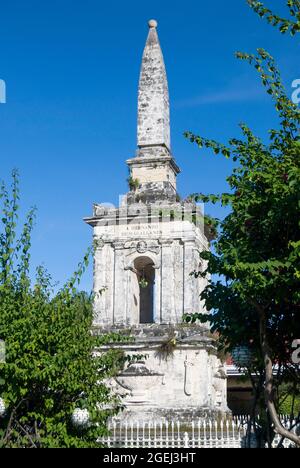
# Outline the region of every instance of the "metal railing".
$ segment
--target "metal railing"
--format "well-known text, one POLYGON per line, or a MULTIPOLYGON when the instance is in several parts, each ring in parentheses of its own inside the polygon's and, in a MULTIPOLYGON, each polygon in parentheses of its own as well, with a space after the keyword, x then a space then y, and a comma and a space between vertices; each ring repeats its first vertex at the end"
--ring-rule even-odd
MULTIPOLYGON (((249 433, 248 428, 249 417, 245 416, 239 416, 224 420, 218 420, 202 418, 197 420, 188 422, 160 420, 146 421, 145 422, 133 421, 112 420, 109 424, 109 436, 102 438, 101 443, 110 448, 184 448, 188 449, 193 448, 236 448, 257 447, 257 440, 253 431, 249 433)), ((288 428, 292 425, 290 420, 283 416, 281 420, 284 426, 288 428)), ((280 436, 276 435, 273 442, 273 446, 277 447, 281 440, 280 436)), ((286 448, 294 446, 289 440, 285 439, 282 444, 286 448)), ((297 430, 295 426, 294 433, 297 430)))

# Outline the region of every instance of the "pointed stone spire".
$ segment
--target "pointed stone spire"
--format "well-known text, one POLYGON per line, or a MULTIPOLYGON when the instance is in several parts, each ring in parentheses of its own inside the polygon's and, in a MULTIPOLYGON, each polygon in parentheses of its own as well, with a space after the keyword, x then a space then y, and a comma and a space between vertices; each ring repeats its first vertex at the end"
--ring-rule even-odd
POLYGON ((130 191, 127 195, 127 203, 174 203, 177 197, 176 180, 180 170, 171 154, 170 143, 170 117, 168 84, 166 70, 156 28, 158 23, 152 19, 148 24, 150 29, 143 55, 139 84, 138 103, 138 150, 135 158, 127 160, 130 171, 130 180, 134 181, 135 185, 130 187, 130 191))
POLYGON ((140 75, 138 101, 138 148, 153 146, 165 146, 170 152, 170 125, 169 94, 166 70, 157 32, 157 22, 151 19, 148 24, 150 29, 143 55, 141 70, 140 75))

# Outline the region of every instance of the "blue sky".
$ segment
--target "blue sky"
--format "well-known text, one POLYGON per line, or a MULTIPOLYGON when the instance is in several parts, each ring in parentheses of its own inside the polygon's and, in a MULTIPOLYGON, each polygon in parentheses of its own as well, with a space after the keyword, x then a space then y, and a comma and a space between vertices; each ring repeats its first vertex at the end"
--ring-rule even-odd
MULTIPOLYGON (((13 0, 1 3, 0 56, 0 79, 5 80, 7 88, 7 104, 0 104, 0 178, 9 181, 11 170, 18 167, 21 177, 22 211, 35 204, 39 210, 34 233, 32 256, 33 266, 43 263, 56 280, 62 283, 70 276, 91 241, 92 231, 81 219, 91 214, 93 202, 110 202, 117 204, 119 195, 126 192, 127 168, 124 161, 133 156, 136 148, 136 116, 138 79, 142 53, 148 31, 147 22, 152 17, 159 21, 159 33, 168 73, 171 101, 172 147, 175 158, 182 169, 178 182, 179 191, 183 196, 196 192, 220 192, 226 188, 225 178, 231 169, 231 162, 204 152, 200 152, 183 138, 183 131, 188 130, 226 142, 229 138, 239 136, 238 122, 244 121, 264 138, 268 129, 278 123, 269 97, 265 95, 255 72, 246 64, 235 59, 234 52, 238 50, 253 52, 258 47, 264 47, 274 55, 282 71, 285 84, 289 89, 293 80, 300 77, 299 60, 299 39, 281 35, 252 12, 243 0, 205 2, 197 0, 143 2, 139 1, 53 0, 13 0)), ((280 13, 285 13, 284 0, 265 1, 280 13)), ((92 285, 91 268, 83 279, 82 287, 89 290, 92 285)), ((207 211, 222 217, 221 209, 208 207, 207 211)))

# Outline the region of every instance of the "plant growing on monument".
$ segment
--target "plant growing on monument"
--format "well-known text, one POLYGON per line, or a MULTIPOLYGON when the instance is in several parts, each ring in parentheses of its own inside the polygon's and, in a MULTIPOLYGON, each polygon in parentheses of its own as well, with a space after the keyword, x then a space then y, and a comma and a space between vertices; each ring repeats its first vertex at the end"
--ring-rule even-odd
POLYGON ((300 378, 299 369, 291 360, 291 342, 300 335, 299 305, 300 301, 299 285, 300 275, 300 139, 299 135, 300 115, 299 110, 289 99, 282 84, 280 75, 273 59, 265 50, 259 49, 257 55, 238 53, 238 58, 248 61, 257 71, 267 92, 273 99, 280 121, 279 129, 270 130, 270 144, 264 144, 245 124, 241 124, 242 138, 232 138, 227 146, 187 132, 186 136, 190 141, 233 160, 238 163, 228 180, 229 192, 218 195, 195 195, 194 199, 204 202, 218 203, 231 209, 230 213, 222 222, 218 222, 219 234, 214 244, 214 252, 203 252, 200 257, 207 262, 206 271, 194 274, 207 277, 209 282, 201 296, 206 303, 207 309, 215 312, 210 315, 195 314, 184 318, 189 322, 198 320, 211 322, 212 331, 220 333, 220 344, 229 351, 238 346, 250 346, 255 356, 252 372, 257 371, 264 393, 264 406, 266 410, 266 438, 271 446, 273 429, 300 446, 300 437, 282 426, 278 416, 278 388, 285 382, 292 382, 299 390, 300 378), (216 280, 210 275, 219 275, 222 279, 216 280), (277 375, 274 374, 274 364, 277 364, 277 375))
POLYGON ((11 195, 3 184, 0 193, 2 216, 2 228, 0 232, 0 336, 6 346, 6 363, 0 363, 0 396, 5 405, 5 414, 0 419, 0 447, 90 447, 97 446, 97 439, 105 433, 107 418, 118 403, 104 383, 104 379, 113 375, 122 366, 124 359, 117 350, 101 355, 94 353, 98 345, 122 339, 117 335, 96 337, 91 332, 93 318, 92 305, 92 297, 80 292, 76 288, 88 262, 90 250, 71 279, 57 294, 53 292, 51 279, 43 268, 38 268, 34 285, 31 281, 29 273, 30 259, 31 235, 35 217, 35 209, 29 212, 19 238, 17 239, 18 226, 19 200, 18 175, 14 171, 11 195), (88 424, 76 427, 72 419, 75 410, 88 418, 88 424))
POLYGON ((139 282, 139 284, 142 289, 146 289, 149 285, 149 282, 147 281, 145 277, 142 277, 139 282))
POLYGON ((134 179, 131 175, 127 180, 129 187, 131 191, 136 191, 138 188, 140 184, 140 181, 138 179, 134 179))
POLYGON ((155 356, 159 358, 159 359, 167 362, 168 360, 173 358, 175 350, 176 350, 178 343, 178 333, 172 326, 168 332, 168 335, 166 339, 158 348, 155 354, 155 356))

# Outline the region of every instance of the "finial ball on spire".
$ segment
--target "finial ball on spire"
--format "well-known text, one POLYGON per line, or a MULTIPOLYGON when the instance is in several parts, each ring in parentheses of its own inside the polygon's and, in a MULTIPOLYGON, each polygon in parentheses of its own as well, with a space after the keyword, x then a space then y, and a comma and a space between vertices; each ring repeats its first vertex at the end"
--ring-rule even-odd
POLYGON ((159 23, 155 20, 153 19, 148 22, 149 28, 157 28, 158 24, 159 23))

